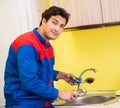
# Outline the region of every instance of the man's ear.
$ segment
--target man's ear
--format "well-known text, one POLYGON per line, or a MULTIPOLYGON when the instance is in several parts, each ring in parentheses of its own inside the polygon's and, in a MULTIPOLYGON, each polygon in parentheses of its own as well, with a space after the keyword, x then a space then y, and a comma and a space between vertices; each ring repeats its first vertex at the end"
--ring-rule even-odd
POLYGON ((42 23, 42 25, 45 25, 47 22, 45 18, 43 18, 42 23))

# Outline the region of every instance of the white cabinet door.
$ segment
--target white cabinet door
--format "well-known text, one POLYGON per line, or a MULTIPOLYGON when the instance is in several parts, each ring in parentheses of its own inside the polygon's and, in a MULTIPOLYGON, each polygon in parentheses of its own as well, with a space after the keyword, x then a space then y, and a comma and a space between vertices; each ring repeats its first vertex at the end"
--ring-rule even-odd
POLYGON ((102 8, 103 19, 104 23, 112 22, 116 22, 120 21, 120 0, 101 0, 101 4, 102 8))
POLYGON ((66 9, 71 15, 70 20, 67 26, 68 27, 73 27, 87 25, 102 24, 102 18, 100 5, 100 1, 98 0, 50 0, 50 6, 53 6, 54 5, 62 7, 66 9))

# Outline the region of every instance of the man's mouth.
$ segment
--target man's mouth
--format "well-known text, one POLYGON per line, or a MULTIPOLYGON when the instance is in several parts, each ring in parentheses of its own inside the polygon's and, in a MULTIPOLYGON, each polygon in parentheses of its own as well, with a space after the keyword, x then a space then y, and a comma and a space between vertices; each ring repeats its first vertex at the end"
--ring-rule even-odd
POLYGON ((52 32, 52 34, 56 36, 57 35, 59 34, 56 32, 52 32))

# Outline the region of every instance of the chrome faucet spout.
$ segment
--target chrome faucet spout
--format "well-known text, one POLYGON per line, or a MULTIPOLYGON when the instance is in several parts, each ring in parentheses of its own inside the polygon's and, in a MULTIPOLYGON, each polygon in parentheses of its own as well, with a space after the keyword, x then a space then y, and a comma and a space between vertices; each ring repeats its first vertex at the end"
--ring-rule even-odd
POLYGON ((79 77, 80 79, 84 73, 88 71, 93 71, 95 74, 96 70, 97 69, 92 68, 88 68, 90 69, 87 69, 83 71, 82 72, 79 77))
MULTIPOLYGON (((76 91, 81 91, 80 86, 81 83, 83 82, 92 83, 94 80, 94 78, 87 78, 86 80, 80 80, 82 81, 78 82, 78 90, 76 91)), ((79 77, 78 79, 80 79, 81 78, 82 79, 82 76, 85 72, 89 71, 93 71, 95 74, 96 70, 97 69, 91 68, 89 68, 83 71, 82 72, 79 77)))

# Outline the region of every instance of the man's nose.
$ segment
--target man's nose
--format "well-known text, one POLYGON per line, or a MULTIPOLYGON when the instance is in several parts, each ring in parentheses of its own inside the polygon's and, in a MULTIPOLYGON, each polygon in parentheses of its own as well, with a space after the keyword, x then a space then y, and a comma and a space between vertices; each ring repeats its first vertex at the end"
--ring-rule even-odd
POLYGON ((55 28, 56 31, 59 31, 60 30, 60 26, 58 24, 55 28))

